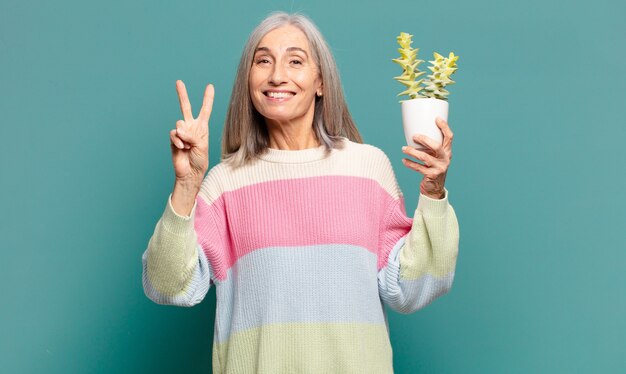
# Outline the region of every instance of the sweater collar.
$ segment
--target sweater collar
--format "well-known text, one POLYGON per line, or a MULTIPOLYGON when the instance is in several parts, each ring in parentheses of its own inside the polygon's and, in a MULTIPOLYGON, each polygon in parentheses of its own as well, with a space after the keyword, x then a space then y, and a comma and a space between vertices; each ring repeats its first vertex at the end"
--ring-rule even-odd
MULTIPOLYGON (((326 146, 322 143, 320 146, 312 148, 308 148, 300 150, 281 150, 267 147, 263 153, 257 156, 261 159, 270 162, 280 163, 297 164, 321 160, 326 157, 326 146)), ((332 149, 329 154, 336 152, 336 149, 332 149)))

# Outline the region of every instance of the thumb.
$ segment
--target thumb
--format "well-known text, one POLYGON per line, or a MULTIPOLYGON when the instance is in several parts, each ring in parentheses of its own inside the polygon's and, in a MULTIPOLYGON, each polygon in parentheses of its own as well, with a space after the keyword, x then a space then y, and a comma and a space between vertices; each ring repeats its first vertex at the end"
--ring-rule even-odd
POLYGON ((185 142, 191 144, 191 145, 195 145, 195 140, 192 135, 189 131, 187 131, 181 127, 176 129, 177 135, 180 138, 185 142))

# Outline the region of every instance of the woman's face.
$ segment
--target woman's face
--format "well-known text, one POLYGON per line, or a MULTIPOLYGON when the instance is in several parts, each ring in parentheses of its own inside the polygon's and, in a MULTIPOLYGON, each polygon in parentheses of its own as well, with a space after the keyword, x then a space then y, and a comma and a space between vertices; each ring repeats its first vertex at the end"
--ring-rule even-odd
POLYGON ((253 104, 259 113, 264 116, 268 125, 281 125, 312 126, 316 93, 321 91, 322 84, 319 72, 310 50, 308 41, 304 33, 298 27, 287 25, 270 31, 261 40, 255 52, 249 78, 249 88, 253 104))

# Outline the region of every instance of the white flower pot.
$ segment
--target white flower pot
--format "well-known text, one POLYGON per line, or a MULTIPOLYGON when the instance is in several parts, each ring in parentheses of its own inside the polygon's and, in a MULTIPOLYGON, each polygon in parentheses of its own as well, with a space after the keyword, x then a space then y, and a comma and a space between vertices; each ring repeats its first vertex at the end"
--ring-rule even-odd
POLYGON ((448 122, 448 102, 444 100, 432 98, 417 98, 415 99, 405 100, 401 101, 402 118, 405 136, 407 145, 415 148, 419 150, 425 150, 424 146, 413 141, 414 134, 423 134, 435 140, 439 144, 443 144, 443 135, 435 121, 436 117, 440 117, 448 122))

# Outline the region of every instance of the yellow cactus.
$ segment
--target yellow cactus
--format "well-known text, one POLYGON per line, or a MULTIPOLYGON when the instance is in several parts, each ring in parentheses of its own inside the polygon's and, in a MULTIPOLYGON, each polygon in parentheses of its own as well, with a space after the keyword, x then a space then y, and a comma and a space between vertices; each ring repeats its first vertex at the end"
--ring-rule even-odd
POLYGON ((397 49, 401 56, 400 58, 392 59, 392 61, 398 64, 403 68, 403 73, 399 76, 393 78, 408 88, 396 96, 407 95, 412 99, 422 97, 419 92, 421 89, 420 85, 423 80, 415 80, 425 72, 419 72, 418 65, 424 61, 422 60, 417 60, 417 54, 420 48, 413 49, 411 48, 412 38, 414 36, 407 33, 401 32, 397 39, 397 41, 401 48, 397 49))
POLYGON ((427 76, 428 79, 416 79, 425 73, 419 71, 418 66, 424 60, 418 60, 417 55, 419 48, 411 49, 412 35, 402 31, 396 39, 401 48, 397 49, 402 57, 391 60, 403 67, 403 73, 399 76, 393 78, 408 88, 396 96, 407 95, 412 99, 429 97, 446 100, 449 92, 443 87, 456 83, 449 77, 456 72, 457 68, 456 62, 459 56, 455 56, 452 51, 447 58, 434 51, 434 61, 428 61, 433 65, 427 68, 433 73, 427 76))

